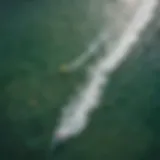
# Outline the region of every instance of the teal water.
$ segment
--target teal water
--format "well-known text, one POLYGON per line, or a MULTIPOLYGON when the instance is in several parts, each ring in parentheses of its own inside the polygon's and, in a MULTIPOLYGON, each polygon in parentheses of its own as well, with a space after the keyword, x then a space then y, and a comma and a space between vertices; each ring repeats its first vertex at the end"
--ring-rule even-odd
MULTIPOLYGON (((1 148, 0 159, 4 160, 11 159, 17 160, 40 159, 45 160, 49 147, 53 129, 56 124, 56 120, 59 116, 61 107, 67 102, 70 94, 74 93, 74 89, 83 79, 83 69, 67 75, 59 72, 59 66, 64 63, 68 63, 82 52, 83 52, 92 38, 94 38, 103 25, 103 17, 100 16, 104 1, 67 0, 48 0, 44 1, 40 0, 17 1, 13 2, 9 1, 2 1, 0 7, 0 13, 1 22, 0 31, 1 35, 0 40, 0 66, 1 70, 0 87, 0 96, 1 102, 0 119, 0 146, 1 148)), ((97 160, 101 159, 116 160, 159 160, 160 138, 160 131, 159 127, 160 115, 160 102, 159 98, 160 92, 160 75, 159 71, 160 67, 160 57, 159 53, 160 47, 160 32, 158 26, 154 26, 160 21, 158 17, 142 36, 142 40, 133 50, 132 56, 114 73, 108 87, 105 92, 100 108, 92 115, 92 119, 89 126, 81 135, 67 143, 65 148, 59 154, 57 159, 89 159, 97 160)))

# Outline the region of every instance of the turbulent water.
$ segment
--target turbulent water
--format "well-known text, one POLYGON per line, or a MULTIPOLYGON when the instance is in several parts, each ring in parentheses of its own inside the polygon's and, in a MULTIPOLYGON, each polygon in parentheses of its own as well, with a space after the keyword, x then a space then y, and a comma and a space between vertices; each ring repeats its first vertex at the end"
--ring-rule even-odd
MULTIPOLYGON (((116 40, 113 40, 114 45, 106 50, 106 53, 92 65, 88 74, 88 80, 77 96, 73 97, 66 108, 64 108, 61 121, 59 125, 59 129, 57 129, 57 134, 62 135, 66 138, 68 138, 81 133, 86 126, 88 122, 88 118, 91 118, 89 113, 93 111, 99 104, 104 85, 107 84, 109 79, 110 79, 110 75, 114 70, 118 68, 122 61, 124 61, 130 52, 129 50, 136 41, 138 40, 140 32, 145 28, 149 21, 153 19, 155 9, 158 3, 157 1, 142 1, 136 9, 135 7, 135 12, 129 21, 130 22, 125 22, 124 29, 122 26, 122 22, 126 17, 125 15, 121 16, 113 16, 113 21, 119 19, 118 28, 122 28, 122 34, 119 35, 116 40)), ((103 33, 103 37, 107 36, 107 32, 118 32, 117 30, 111 29, 103 33)), ((101 38, 100 40, 98 39, 95 45, 95 49, 97 48, 96 44, 102 41, 106 41, 101 38)), ((80 56, 77 61, 78 64, 83 63, 80 56)), ((77 65, 70 66, 72 71, 72 67, 77 69, 77 65)), ((113 39, 108 39, 105 43, 106 44, 113 39)), ((127 10, 129 6, 130 4, 127 0, 127 10)), ((89 54, 85 54, 87 59, 88 55, 89 54)), ((90 52, 87 52, 91 54, 94 51, 90 52)), ((112 38, 112 34, 109 36, 112 38)), ((125 10, 125 8, 122 9, 125 10)))
POLYGON ((49 149, 52 137, 57 133, 64 134, 68 140, 63 149, 59 149, 57 155, 56 159, 89 159, 97 160, 101 159, 116 160, 143 160, 149 159, 158 160, 160 157, 159 153, 160 145, 160 132, 159 128, 160 104, 159 98, 160 92, 160 74, 159 51, 160 34, 159 27, 160 23, 159 14, 159 0, 99 0, 91 0, 73 1, 69 0, 11 1, 9 0, 0 2, 1 21, 0 34, 1 32, 0 57, 1 62, 0 95, 1 102, 0 113, 0 122, 1 130, 0 134, 1 148, 0 159, 4 160, 11 159, 22 160, 35 159, 46 159, 49 149), (60 67, 63 63, 67 68, 67 72, 61 72, 60 67))

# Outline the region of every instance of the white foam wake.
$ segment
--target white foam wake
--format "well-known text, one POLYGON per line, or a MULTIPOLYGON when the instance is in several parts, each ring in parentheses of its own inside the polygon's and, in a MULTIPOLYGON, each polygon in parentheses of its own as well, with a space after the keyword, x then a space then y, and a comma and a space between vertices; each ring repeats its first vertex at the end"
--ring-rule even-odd
POLYGON ((72 63, 68 64, 68 67, 70 71, 74 71, 78 69, 80 67, 84 65, 90 58, 96 54, 100 46, 107 38, 107 37, 102 31, 99 36, 89 45, 88 49, 78 56, 72 63))
MULTIPOLYGON (((86 63, 90 58, 98 53, 98 49, 102 46, 104 42, 109 40, 110 38, 111 43, 109 43, 108 41, 107 46, 111 46, 110 47, 114 45, 113 43, 113 39, 115 38, 111 32, 116 32, 115 29, 113 29, 109 28, 114 26, 113 25, 111 22, 111 26, 107 26, 108 29, 107 30, 110 30, 110 32, 107 32, 106 33, 106 29, 102 31, 100 33, 94 41, 92 41, 88 48, 82 53, 74 60, 66 66, 68 66, 68 71, 74 71, 78 69, 86 63)), ((138 2, 134 0, 119 0, 122 6, 125 4, 126 4, 131 13, 126 15, 126 19, 130 17, 130 14, 133 12, 130 9, 135 9, 136 7, 140 2, 138 2)), ((105 14, 114 14, 116 13, 117 15, 119 14, 117 8, 113 8, 114 7, 110 6, 111 7, 106 9, 110 11, 105 14), (113 11, 114 10, 115 10, 114 12, 109 10, 112 8, 113 11)), ((118 25, 119 28, 117 32, 119 31, 120 33, 120 27, 123 28, 124 28, 124 25, 121 24, 121 25, 122 26, 118 25)), ((123 12, 122 9, 119 8, 120 12, 123 12)), ((119 21, 117 20, 118 18, 119 16, 117 16, 117 18, 115 21, 119 21)), ((115 17, 113 16, 111 15, 111 17, 115 17)), ((115 24, 116 26, 116 23, 115 24)))
POLYGON ((59 134, 66 135, 66 139, 67 138, 77 135, 83 131, 88 123, 89 117, 90 117, 90 113, 97 107, 100 102, 100 99, 102 95, 104 87, 108 82, 110 78, 110 74, 119 67, 119 66, 127 57, 130 52, 129 51, 129 50, 134 43, 138 40, 140 32, 141 32, 152 18, 154 14, 154 9, 158 3, 158 0, 142 0, 142 2, 140 6, 133 17, 131 21, 128 25, 127 28, 119 39, 118 43, 116 43, 117 45, 109 51, 110 53, 105 55, 103 58, 98 59, 98 61, 92 66, 92 70, 88 72, 88 79, 84 86, 72 100, 71 98, 71 100, 67 106, 65 106, 62 112, 62 117, 60 118, 60 122, 56 130, 56 134, 59 134))

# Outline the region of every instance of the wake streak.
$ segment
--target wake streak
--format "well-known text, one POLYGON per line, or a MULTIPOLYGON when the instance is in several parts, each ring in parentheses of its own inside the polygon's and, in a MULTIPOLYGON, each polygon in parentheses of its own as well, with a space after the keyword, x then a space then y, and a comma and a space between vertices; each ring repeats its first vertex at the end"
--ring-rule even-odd
POLYGON ((100 102, 103 91, 104 85, 108 84, 110 78, 110 74, 118 68, 121 63, 125 60, 130 52, 129 51, 133 44, 138 40, 140 32, 142 31, 152 18, 153 17, 154 9, 158 3, 158 0, 142 0, 142 3, 138 10, 127 27, 127 28, 120 38, 116 46, 115 47, 110 49, 109 54, 105 53, 107 54, 102 58, 101 58, 92 66, 92 70, 90 70, 88 74, 88 78, 87 82, 81 90, 70 102, 63 110, 62 112, 62 116, 60 120, 60 123, 56 131, 56 134, 62 133, 68 136, 65 138, 68 138, 80 134, 86 126, 91 112, 97 107, 100 102))
POLYGON ((72 71, 76 70, 80 67, 87 62, 88 58, 89 60, 91 56, 95 55, 98 50, 98 49, 103 42, 107 39, 107 36, 103 36, 106 35, 102 32, 98 37, 96 40, 95 40, 90 44, 88 49, 84 52, 77 58, 75 59, 77 60, 73 61, 74 62, 67 65, 68 67, 69 65, 69 70, 72 71))

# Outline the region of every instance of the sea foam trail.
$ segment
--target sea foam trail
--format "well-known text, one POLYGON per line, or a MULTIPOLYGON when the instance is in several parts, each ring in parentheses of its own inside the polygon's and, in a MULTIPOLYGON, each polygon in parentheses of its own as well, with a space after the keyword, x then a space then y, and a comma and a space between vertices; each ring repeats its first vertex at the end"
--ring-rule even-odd
POLYGON ((107 37, 102 31, 99 36, 98 34, 98 38, 97 38, 89 45, 88 49, 78 56, 74 61, 69 64, 68 63, 68 67, 70 71, 74 71, 76 70, 85 64, 90 58, 96 54, 98 50, 101 45, 107 38, 107 37))
POLYGON ((119 41, 115 47, 111 49, 109 54, 106 54, 103 58, 99 59, 98 60, 92 67, 92 71, 89 71, 88 75, 88 79, 84 86, 72 100, 71 98, 71 100, 67 106, 65 106, 62 112, 62 117, 60 118, 60 122, 58 126, 57 127, 55 135, 56 134, 66 135, 66 139, 79 134, 83 131, 88 123, 88 121, 90 117, 90 113, 97 107, 100 102, 101 97, 103 92, 104 86, 108 83, 110 78, 110 74, 118 68, 121 63, 125 60, 130 52, 129 51, 133 44, 138 40, 140 32, 143 30, 152 18, 154 14, 154 9, 158 3, 158 0, 142 0, 142 2, 140 6, 131 21, 128 25, 127 28, 120 38, 119 41))
MULTIPOLYGON (((107 46, 114 46, 113 42, 113 38, 114 40, 115 36, 113 36, 113 33, 106 32, 106 30, 102 30, 95 40, 91 42, 91 43, 87 49, 77 57, 76 58, 76 59, 72 61, 72 62, 67 65, 68 66, 68 70, 70 71, 74 71, 78 69, 84 65, 91 57, 97 54, 99 49, 105 42, 106 41, 108 41, 107 46), (109 44, 109 39, 112 42, 110 43, 109 44)), ((122 2, 122 6, 126 3, 127 3, 127 7, 130 9, 131 8, 136 8, 136 4, 137 5, 141 2, 138 2, 134 0, 120 0, 121 4, 122 2)), ((130 16, 129 12, 127 16, 130 17, 130 16)), ((113 12, 108 11, 112 14, 113 14, 113 12)), ((113 10, 114 10, 118 8, 113 8, 113 10)), ((113 29, 107 29, 111 31, 113 29)), ((115 11, 114 14, 115 13, 119 11, 115 11)), ((116 30, 112 31, 112 32, 116 32, 114 31, 116 30)), ((130 11, 131 13, 133 12, 131 11, 130 11)), ((111 25, 112 27, 114 26, 112 25, 111 25)), ((123 24, 122 27, 124 27, 123 24)), ((111 6, 110 8, 112 8, 111 6)), ((109 26, 108 28, 110 28, 109 26)), ((112 20, 113 22, 113 19, 112 20)))

